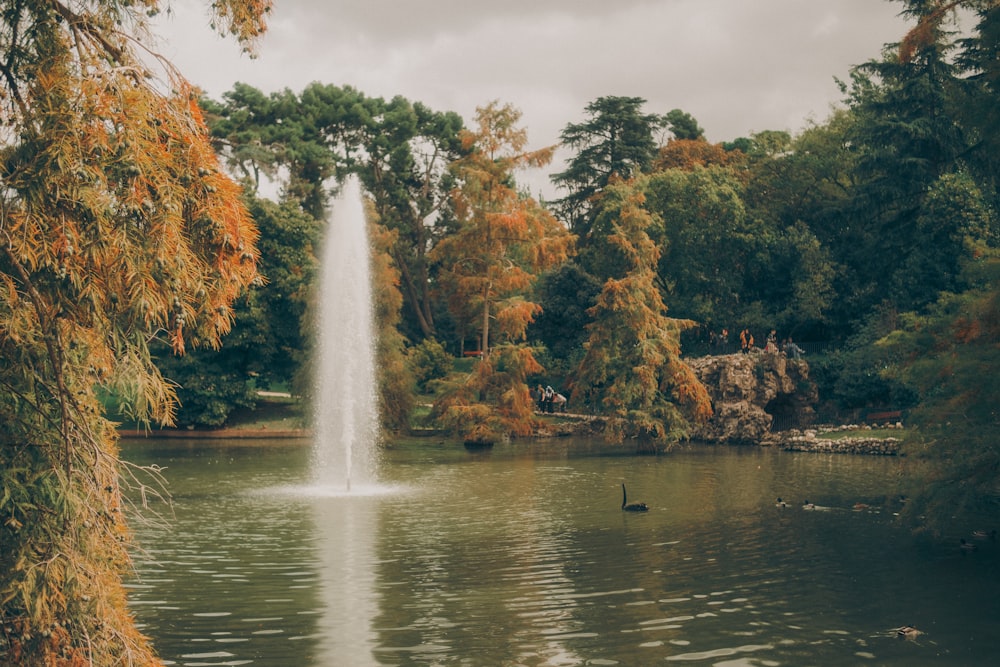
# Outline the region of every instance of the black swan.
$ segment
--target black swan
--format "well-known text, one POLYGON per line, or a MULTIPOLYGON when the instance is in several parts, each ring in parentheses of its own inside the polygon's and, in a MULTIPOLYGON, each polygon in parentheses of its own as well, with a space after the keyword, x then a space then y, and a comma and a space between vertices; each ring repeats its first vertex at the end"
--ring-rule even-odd
POLYGON ((627 497, 625 484, 622 483, 623 498, 622 505, 622 510, 630 512, 644 512, 649 510, 648 506, 644 503, 627 503, 627 497))

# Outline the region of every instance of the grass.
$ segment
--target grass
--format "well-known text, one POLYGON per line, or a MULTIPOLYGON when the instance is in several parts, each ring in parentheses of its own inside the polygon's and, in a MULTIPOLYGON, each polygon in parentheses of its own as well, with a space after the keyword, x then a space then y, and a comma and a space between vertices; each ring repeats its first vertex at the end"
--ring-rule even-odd
POLYGON ((230 416, 226 428, 247 429, 289 430, 303 428, 305 416, 302 407, 297 399, 288 397, 281 397, 268 396, 261 397, 254 409, 237 410, 230 416))

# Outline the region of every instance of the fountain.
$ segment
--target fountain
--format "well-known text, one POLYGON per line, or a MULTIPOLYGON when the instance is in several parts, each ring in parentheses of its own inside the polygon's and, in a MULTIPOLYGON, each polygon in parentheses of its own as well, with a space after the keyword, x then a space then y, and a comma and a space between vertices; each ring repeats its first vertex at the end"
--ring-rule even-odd
POLYGON ((377 402, 375 384, 375 340, 372 309, 370 250, 360 185, 352 176, 345 183, 333 207, 322 257, 318 327, 318 358, 315 413, 315 441, 313 455, 313 470, 317 487, 327 492, 363 490, 374 484, 378 433, 377 402))

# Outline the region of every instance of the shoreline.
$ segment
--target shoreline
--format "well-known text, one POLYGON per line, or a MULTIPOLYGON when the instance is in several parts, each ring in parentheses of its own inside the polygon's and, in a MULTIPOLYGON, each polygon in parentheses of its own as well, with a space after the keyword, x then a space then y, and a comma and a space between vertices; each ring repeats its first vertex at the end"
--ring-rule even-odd
MULTIPOLYGON (((843 426, 836 428, 829 427, 823 430, 792 430, 769 434, 758 442, 704 441, 708 444, 739 446, 773 447, 792 452, 889 456, 905 456, 901 451, 902 439, 894 436, 878 436, 868 435, 858 426, 843 426), (833 438, 820 437, 824 433, 845 431, 862 431, 849 437, 833 438)), ((162 429, 158 430, 118 429, 119 438, 135 440, 156 439, 213 440, 281 440, 292 441, 313 439, 313 430, 305 428, 290 428, 274 429, 265 427, 249 428, 229 428, 216 429, 162 429)), ((591 429, 556 429, 547 429, 525 439, 557 438, 575 435, 590 437, 595 435, 591 429)), ((416 432, 408 435, 418 438, 441 434, 437 432, 416 432)))
POLYGON ((118 429, 119 438, 138 439, 156 438, 177 439, 310 439, 313 435, 311 429, 224 428, 220 429, 128 429, 118 429))

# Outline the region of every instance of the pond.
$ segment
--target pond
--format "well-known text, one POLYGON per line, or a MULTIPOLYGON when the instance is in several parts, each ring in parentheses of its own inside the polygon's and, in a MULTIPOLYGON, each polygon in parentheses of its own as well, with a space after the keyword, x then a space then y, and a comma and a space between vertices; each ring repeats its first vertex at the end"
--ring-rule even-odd
POLYGON ((137 619, 169 665, 351 666, 408 665, 714 665, 723 667, 797 665, 991 665, 1000 650, 1000 544, 978 539, 975 552, 959 548, 958 535, 938 542, 916 539, 893 522, 896 481, 915 463, 901 458, 790 453, 771 449, 688 446, 660 456, 630 456, 594 442, 563 439, 507 445, 473 454, 456 445, 430 442, 394 446, 383 454, 378 487, 346 494, 314 494, 307 487, 310 447, 286 441, 139 441, 122 443, 127 460, 164 465, 174 506, 159 522, 133 523, 142 547, 129 597, 137 619), (621 483, 628 484, 629 500, 648 503, 648 513, 621 512, 621 483), (911 640, 896 638, 895 627, 913 625, 924 633, 911 640), (790 506, 776 507, 778 495, 790 506))

